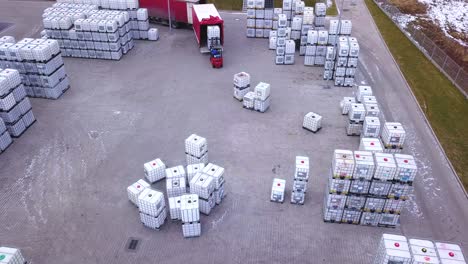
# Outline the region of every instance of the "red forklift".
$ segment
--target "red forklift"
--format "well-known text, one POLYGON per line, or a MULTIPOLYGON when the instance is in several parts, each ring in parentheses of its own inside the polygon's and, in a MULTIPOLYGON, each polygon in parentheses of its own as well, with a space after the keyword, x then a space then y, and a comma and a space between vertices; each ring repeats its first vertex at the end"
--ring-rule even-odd
POLYGON ((211 47, 210 50, 210 61, 212 65, 213 68, 222 68, 223 66, 223 65, 222 47, 217 46, 219 47, 211 47))

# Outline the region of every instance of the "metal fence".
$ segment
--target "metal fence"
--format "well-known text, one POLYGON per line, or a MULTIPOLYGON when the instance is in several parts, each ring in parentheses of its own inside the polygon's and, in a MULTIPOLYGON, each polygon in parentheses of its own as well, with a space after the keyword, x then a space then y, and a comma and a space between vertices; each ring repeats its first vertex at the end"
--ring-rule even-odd
POLYGON ((458 64, 452 59, 428 37, 421 31, 413 26, 409 25, 405 28, 402 27, 397 20, 403 13, 400 12, 398 8, 393 5, 386 0, 373 0, 380 8, 400 29, 408 38, 441 70, 468 99, 468 73, 458 64))

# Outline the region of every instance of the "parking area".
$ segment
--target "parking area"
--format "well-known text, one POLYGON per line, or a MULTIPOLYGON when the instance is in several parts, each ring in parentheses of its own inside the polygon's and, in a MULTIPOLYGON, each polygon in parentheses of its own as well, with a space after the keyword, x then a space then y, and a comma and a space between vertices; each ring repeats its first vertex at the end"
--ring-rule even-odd
MULTIPOLYGON (((353 20, 353 32, 360 42, 361 50, 358 83, 366 83, 372 86, 388 120, 402 122, 408 133, 406 152, 417 157, 420 172, 415 184, 415 193, 403 214, 401 228, 391 229, 324 223, 322 219, 323 196, 334 149, 358 149, 359 137, 348 137, 345 133, 345 117, 340 114, 339 103, 342 97, 352 95, 353 89, 334 86, 321 78, 323 67, 304 67, 303 59, 296 54, 296 64, 291 66, 276 66, 266 39, 246 39, 245 34, 245 14, 221 12, 225 22, 225 60, 223 69, 212 69, 207 56, 200 54, 192 31, 181 29, 170 32, 167 27, 158 26, 161 36, 158 42, 137 41, 134 49, 117 62, 112 61, 64 58, 66 70, 71 80, 71 88, 58 100, 32 99, 33 110, 38 121, 0 157, 0 237, 2 243, 20 248, 31 263, 183 263, 371 263, 381 234, 387 232, 458 243, 468 252, 468 229, 463 225, 468 217, 467 198, 444 157, 396 65, 380 37, 362 0, 358 0, 357 5, 343 15, 353 20), (183 239, 180 223, 168 220, 159 232, 145 228, 140 222, 137 209, 127 200, 126 187, 144 176, 143 163, 159 157, 169 166, 185 164, 184 139, 194 132, 208 139, 210 161, 226 168, 226 199, 208 216, 202 216, 202 236, 194 239, 183 239), (287 179, 287 199, 290 195, 296 154, 309 156, 311 163, 311 176, 304 206, 268 202, 272 179, 276 177, 287 179), (253 84, 263 81, 272 85, 272 107, 265 113, 246 110, 232 96, 232 75, 240 71, 250 72, 253 84), (302 118, 309 110, 323 115, 323 129, 314 135, 301 128, 302 118), (139 247, 133 252, 125 248, 130 237, 140 239, 139 247)), ((0 1, 0 20, 15 24, 1 33, 19 38, 40 35, 42 10, 53 3, 32 1, 0 1)), ((164 181, 153 185, 158 190, 165 190, 164 181)))

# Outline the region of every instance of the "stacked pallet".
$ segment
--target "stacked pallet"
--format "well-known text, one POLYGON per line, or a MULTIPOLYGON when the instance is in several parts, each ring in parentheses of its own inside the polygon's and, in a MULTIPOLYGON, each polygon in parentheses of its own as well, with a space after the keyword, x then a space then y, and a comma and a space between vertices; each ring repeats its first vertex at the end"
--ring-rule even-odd
POLYGON ((325 25, 326 10, 327 8, 325 3, 316 3, 315 6, 315 16, 314 23, 315 29, 324 29, 325 25))
POLYGON ((436 242, 435 243, 429 240, 417 239, 412 238, 408 240, 405 236, 389 234, 383 234, 378 247, 376 256, 373 263, 378 264, 398 263, 407 264, 414 263, 439 264, 466 264, 466 262, 462 252, 460 246, 456 244, 436 242))
POLYGON ((304 65, 309 66, 321 66, 325 65, 328 47, 327 48, 328 42, 328 31, 324 30, 309 30, 307 38, 307 48, 306 46, 304 65))
POLYGON ((291 197, 291 203, 296 204, 303 205, 305 200, 305 194, 307 190, 307 185, 309 177, 309 158, 304 156, 296 156, 296 165, 295 170, 292 190, 291 197))
MULTIPOLYGON (((235 74, 233 80, 233 97, 240 101, 242 101, 244 96, 250 91, 250 76, 248 73, 244 72, 240 72, 240 73, 235 74)), ((272 30, 270 33, 273 32, 272 30)))
POLYGON ((265 8, 265 0, 247 0, 247 37, 265 38, 269 38, 269 33, 273 27, 273 19, 274 15, 273 8, 265 8))
POLYGON ((26 262, 20 250, 16 248, 6 247, 0 247, 0 263, 9 264, 25 264, 26 262))
POLYGON ((138 195, 138 204, 140 219, 144 226, 152 229, 159 230, 166 220, 167 214, 165 201, 163 193, 150 188, 146 188, 138 195))
POLYGON ((253 92, 249 92, 244 96, 243 101, 243 107, 250 110, 254 110, 263 113, 269 109, 271 103, 270 94, 270 84, 262 82, 260 82, 255 88, 253 92))
POLYGON ((200 206, 199 199, 198 195, 194 194, 185 194, 180 197, 180 213, 182 225, 183 236, 187 238, 190 237, 196 237, 201 235, 200 209, 199 206, 200 206))
POLYGON ((18 71, 14 69, 0 69, 0 119, 3 119, 0 123, 0 134, 2 135, 0 139, 0 148, 3 152, 11 143, 11 137, 17 138, 21 136, 36 120, 33 114, 31 104, 22 84, 20 75, 18 71))
POLYGON ((399 225, 401 211, 412 190, 412 184, 417 173, 417 167, 414 158, 410 155, 378 153, 367 151, 335 150, 331 172, 324 201, 324 222, 331 222, 388 227, 395 227, 399 225))
POLYGON ((309 30, 313 30, 314 26, 313 27, 314 19, 314 11, 313 7, 304 7, 304 11, 302 19, 301 35, 300 40, 299 55, 301 56, 305 56, 306 52, 307 43, 308 35, 309 30))
POLYGON ((206 164, 208 163, 208 153, 207 142, 206 138, 199 136, 195 134, 191 134, 185 141, 185 147, 186 161, 188 165, 201 163, 206 164))
POLYGON ((10 42, 3 43, 0 38, 0 68, 7 68, 16 69, 20 74, 23 87, 29 97, 34 97, 52 99, 58 99, 69 87, 69 82, 64 65, 58 42, 50 39, 39 39, 25 38, 15 43, 14 37, 10 37, 10 42))
POLYGON ((289 36, 288 32, 287 23, 288 23, 287 18, 285 14, 280 14, 278 17, 278 27, 276 35, 277 39, 276 44, 276 52, 275 63, 278 65, 285 64, 285 63, 286 41, 289 40, 289 36))
POLYGON ((324 68, 324 72, 323 79, 326 80, 333 80, 335 62, 336 56, 335 48, 330 46, 328 46, 326 51, 324 68))
POLYGON ((350 87, 354 85, 354 79, 358 62, 359 49, 359 45, 356 38, 350 37, 339 37, 338 41, 337 50, 337 55, 335 65, 335 70, 334 74, 335 86, 346 86, 350 87))

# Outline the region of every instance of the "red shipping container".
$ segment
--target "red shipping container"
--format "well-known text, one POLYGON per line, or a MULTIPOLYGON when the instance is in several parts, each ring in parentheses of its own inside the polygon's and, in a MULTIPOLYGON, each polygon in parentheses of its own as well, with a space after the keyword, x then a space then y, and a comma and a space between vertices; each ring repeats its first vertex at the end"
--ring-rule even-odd
POLYGON ((220 38, 221 45, 223 45, 224 35, 224 30, 223 26, 224 22, 218 12, 216 8, 213 4, 201 4, 197 5, 194 5, 192 9, 193 19, 193 27, 195 34, 196 38, 200 48, 207 44, 207 26, 218 25, 220 28, 220 38))

